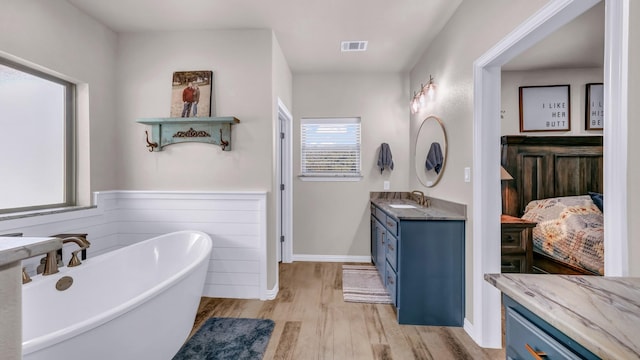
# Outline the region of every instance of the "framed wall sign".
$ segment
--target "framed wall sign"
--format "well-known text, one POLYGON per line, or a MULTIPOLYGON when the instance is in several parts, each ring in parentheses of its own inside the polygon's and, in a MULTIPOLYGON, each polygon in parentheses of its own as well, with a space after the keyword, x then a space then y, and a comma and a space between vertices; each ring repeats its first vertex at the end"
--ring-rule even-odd
POLYGON ((553 85, 551 86, 523 86, 519 88, 520 132, 526 132, 549 131, 570 131, 570 85, 553 85))
POLYGON ((585 125, 586 130, 602 130, 603 128, 604 113, 603 104, 603 83, 590 83, 586 85, 586 94, 585 125))

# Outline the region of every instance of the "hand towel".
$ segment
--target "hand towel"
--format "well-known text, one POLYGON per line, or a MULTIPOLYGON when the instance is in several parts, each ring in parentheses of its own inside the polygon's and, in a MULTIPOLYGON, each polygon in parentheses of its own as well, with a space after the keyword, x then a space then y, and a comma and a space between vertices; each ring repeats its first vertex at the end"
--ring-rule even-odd
POLYGON ((425 165, 427 170, 435 170, 436 174, 438 174, 442 168, 443 160, 443 156, 439 142, 433 142, 430 147, 427 156, 425 165))
POLYGON ((383 172, 385 167, 388 167, 390 171, 394 169, 394 164, 392 158, 392 154, 389 145, 386 143, 382 143, 380 147, 379 155, 377 164, 380 169, 381 173, 383 172))

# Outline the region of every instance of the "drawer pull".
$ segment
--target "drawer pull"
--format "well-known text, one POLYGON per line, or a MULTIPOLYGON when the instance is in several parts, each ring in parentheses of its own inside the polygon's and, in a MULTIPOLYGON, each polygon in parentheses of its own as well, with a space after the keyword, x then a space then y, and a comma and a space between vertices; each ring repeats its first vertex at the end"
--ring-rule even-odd
POLYGON ((394 283, 393 278, 389 276, 387 277, 388 283, 389 283, 393 285, 394 283))
POLYGON ((511 235, 507 235, 506 240, 505 238, 505 242, 513 242, 515 241, 515 237, 514 239, 511 235))
POLYGON ((539 351, 534 350, 529 344, 525 344, 525 347, 528 352, 537 360, 544 360, 543 357, 546 358, 547 356, 545 352, 539 351))

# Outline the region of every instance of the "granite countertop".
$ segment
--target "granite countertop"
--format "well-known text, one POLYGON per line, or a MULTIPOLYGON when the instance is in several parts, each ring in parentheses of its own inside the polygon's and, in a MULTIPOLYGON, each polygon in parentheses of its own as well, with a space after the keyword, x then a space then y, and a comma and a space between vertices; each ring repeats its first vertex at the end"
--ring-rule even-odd
POLYGON ((31 257, 41 255, 51 251, 56 250, 62 247, 62 240, 58 238, 44 237, 0 237, 0 266, 2 266, 31 257))
POLYGON ((428 208, 419 205, 410 198, 410 193, 406 192, 398 193, 389 192, 387 193, 371 193, 371 202, 382 209, 385 212, 398 220, 466 220, 466 206, 464 205, 451 202, 439 199, 427 197, 429 204, 428 208), (395 208, 390 206, 393 205, 412 205, 416 208, 395 208))
POLYGON ((640 278, 567 275, 515 274, 485 274, 485 280, 550 324, 598 356, 604 359, 627 359, 640 358, 640 278))

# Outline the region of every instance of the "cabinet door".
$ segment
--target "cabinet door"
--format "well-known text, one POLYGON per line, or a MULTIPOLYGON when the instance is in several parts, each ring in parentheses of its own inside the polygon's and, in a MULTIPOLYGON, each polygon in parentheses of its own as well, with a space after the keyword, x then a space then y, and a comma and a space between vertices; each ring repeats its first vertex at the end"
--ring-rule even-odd
POLYGON ((376 221, 376 258, 375 263, 379 273, 384 280, 385 272, 385 256, 386 258, 385 248, 386 230, 382 224, 376 221))
POLYGON ((375 218, 372 214, 371 216, 370 223, 371 228, 370 237, 371 262, 375 264, 376 262, 377 247, 376 240, 376 222, 375 218))

